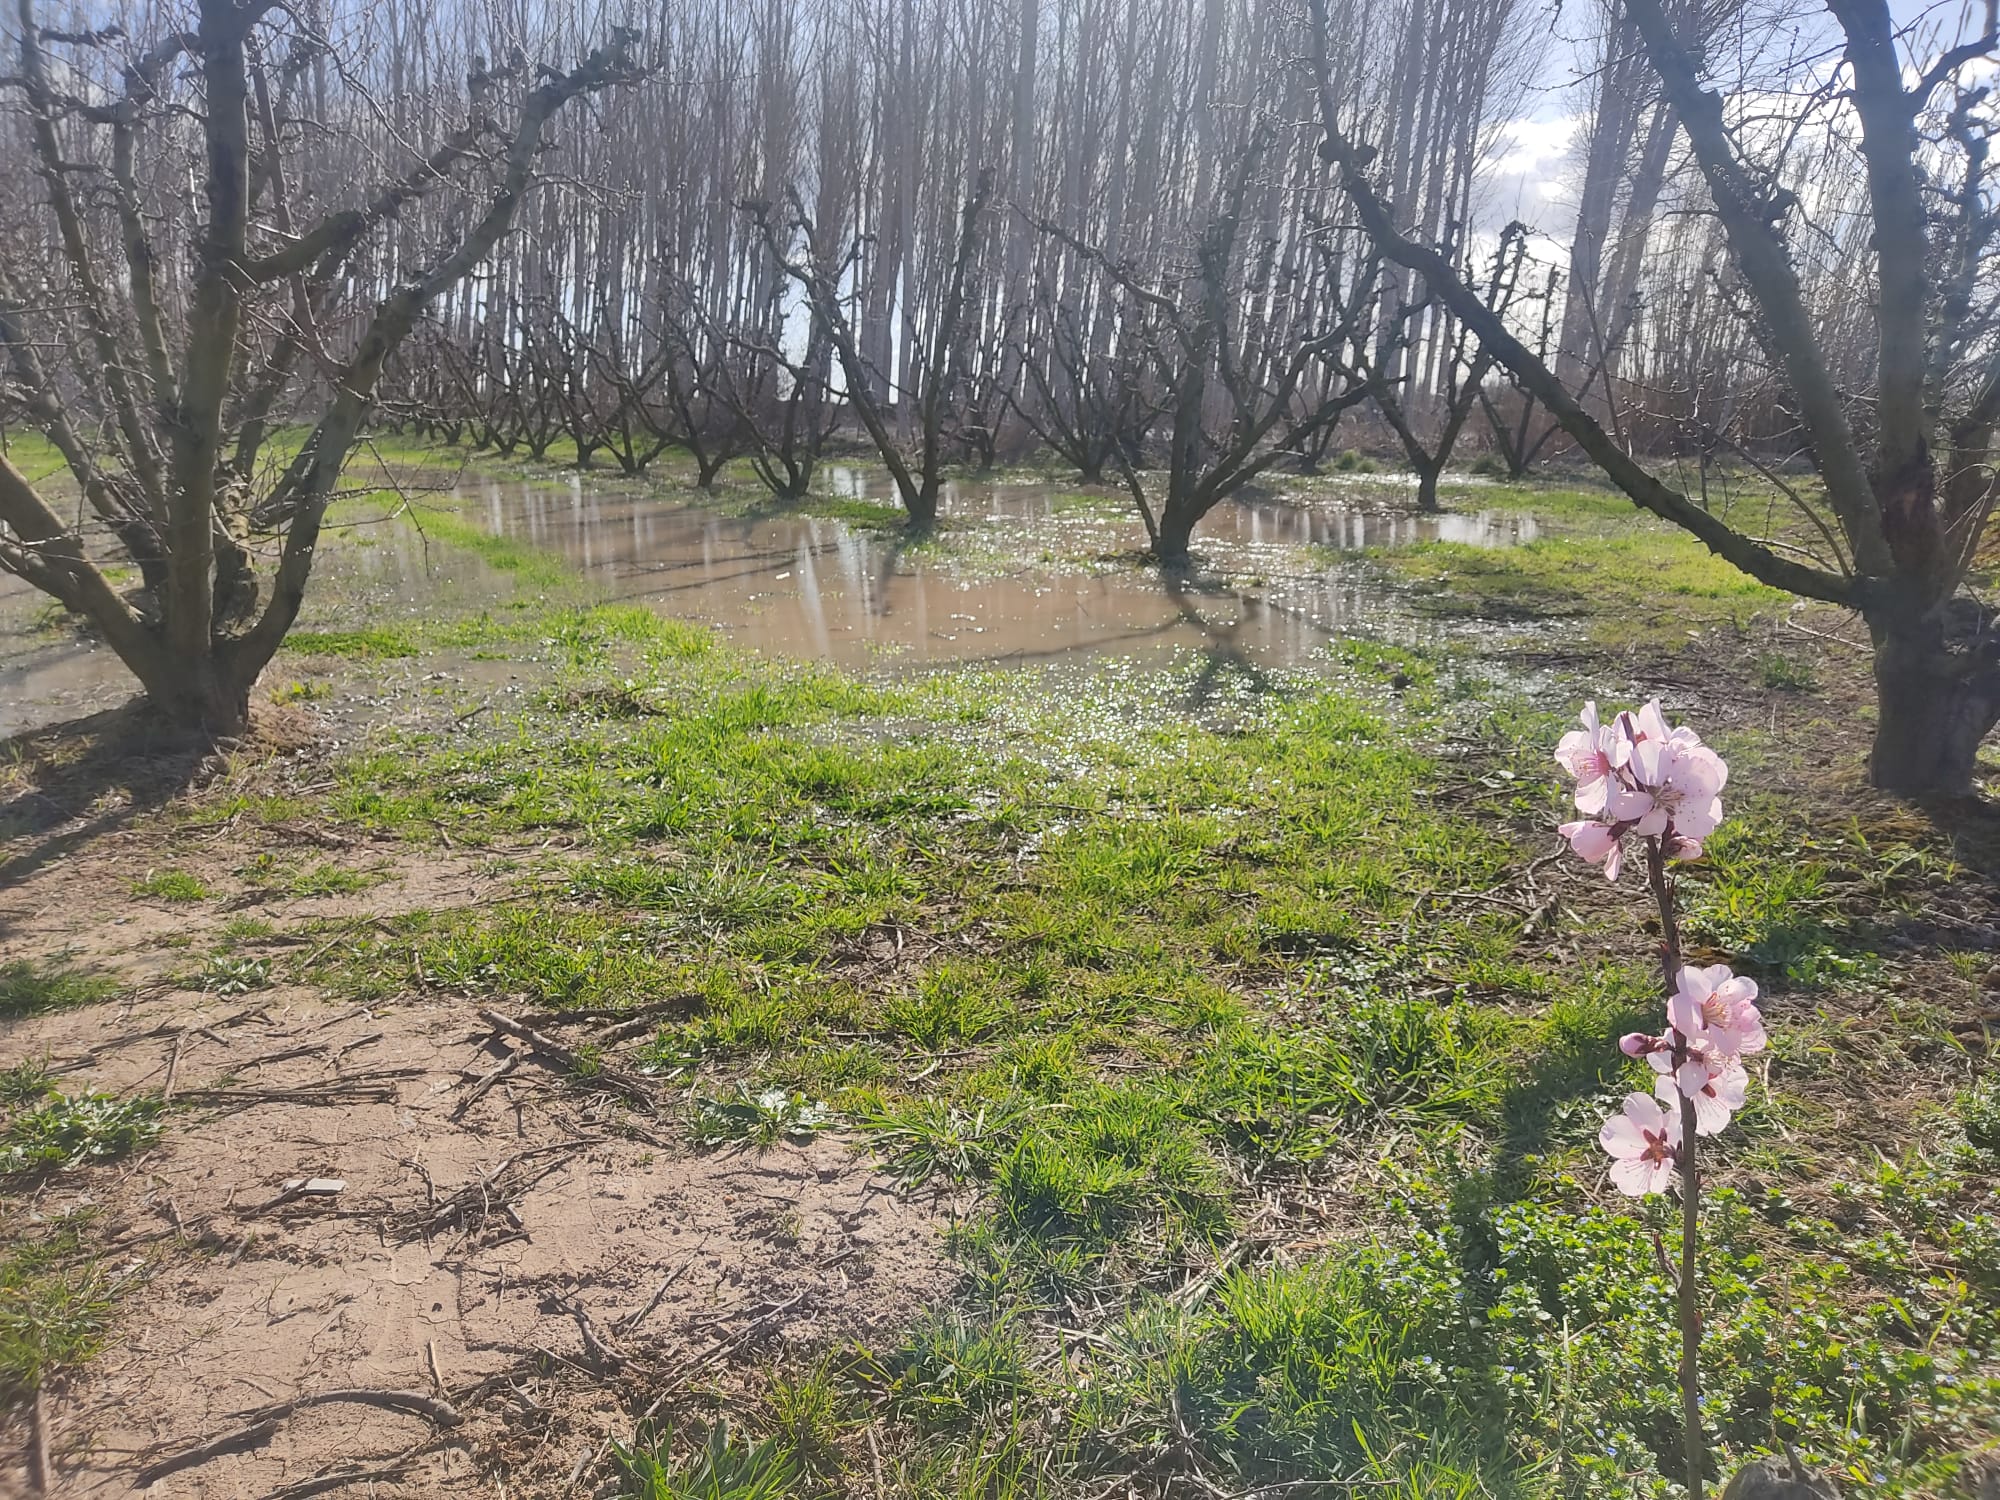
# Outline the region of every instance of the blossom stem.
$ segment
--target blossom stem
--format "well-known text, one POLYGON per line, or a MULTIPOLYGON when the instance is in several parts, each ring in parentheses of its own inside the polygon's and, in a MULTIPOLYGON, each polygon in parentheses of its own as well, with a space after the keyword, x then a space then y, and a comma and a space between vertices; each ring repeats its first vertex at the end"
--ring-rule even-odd
MULTIPOLYGON (((1703 1492, 1705 1447, 1700 1413, 1698 1357, 1701 1327, 1696 1278, 1700 1184, 1696 1156, 1697 1139, 1694 1100, 1683 1098, 1681 1112, 1682 1135, 1678 1164, 1681 1181, 1682 1221, 1681 1264, 1677 1290, 1681 1346, 1679 1369, 1683 1411, 1686 1484, 1690 1500, 1701 1500, 1703 1492)), ((1680 938, 1672 884, 1668 873, 1665 840, 1650 836, 1646 842, 1648 878, 1661 919, 1663 972, 1668 993, 1673 994, 1682 963, 1680 938)))

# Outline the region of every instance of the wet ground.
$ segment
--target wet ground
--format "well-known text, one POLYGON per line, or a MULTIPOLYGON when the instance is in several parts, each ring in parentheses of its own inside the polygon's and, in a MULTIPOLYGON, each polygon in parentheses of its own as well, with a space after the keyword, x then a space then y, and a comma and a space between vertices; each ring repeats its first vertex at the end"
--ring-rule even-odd
MULTIPOLYGON (((1115 492, 1088 495, 1044 483, 955 483, 944 497, 944 538, 913 548, 895 530, 800 514, 741 513, 642 491, 603 475, 501 480, 467 473, 449 493, 418 498, 413 512, 339 527, 323 550, 301 628, 340 629, 474 613, 513 597, 515 576, 425 533, 424 514, 445 508, 481 529, 562 557, 593 591, 713 626, 747 649, 861 669, 935 663, 1025 664, 1198 649, 1274 669, 1310 663, 1331 638, 1379 623, 1393 600, 1340 553, 1434 538, 1497 547, 1535 539, 1542 529, 1533 516, 1499 510, 1416 517, 1395 479, 1320 480, 1309 502, 1294 496, 1227 501, 1204 520, 1196 539, 1206 565, 1191 581, 1173 585, 1133 559, 1146 537, 1130 506, 1115 492)), ((130 679, 111 652, 69 630, 25 584, 0 576, 0 736, 107 708, 130 695, 130 679)), ((835 498, 891 501, 886 487, 862 469, 833 468, 829 483, 835 498)))

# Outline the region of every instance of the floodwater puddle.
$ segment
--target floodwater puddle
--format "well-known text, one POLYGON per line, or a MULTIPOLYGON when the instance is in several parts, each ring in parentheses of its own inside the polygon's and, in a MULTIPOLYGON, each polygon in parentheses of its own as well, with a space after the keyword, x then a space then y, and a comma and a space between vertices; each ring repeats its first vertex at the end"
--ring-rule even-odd
MULTIPOLYGON (((1533 540, 1543 531, 1533 516, 1505 510, 1418 516, 1337 488, 1309 503, 1258 498, 1223 503, 1196 533, 1204 568, 1178 583, 1135 561, 1145 532, 1116 491, 1086 496, 1042 483, 956 483, 944 494, 945 539, 913 547, 896 531, 792 512, 737 513, 623 486, 607 475, 505 480, 467 474, 450 494, 419 498, 411 515, 340 528, 324 546, 301 628, 335 628, 474 613, 513 598, 515 578, 475 553, 426 538, 422 516, 442 503, 482 530, 558 556, 605 596, 711 626, 752 651, 860 669, 906 664, 1024 664, 1193 650, 1267 670, 1310 663, 1332 639, 1379 622, 1393 599, 1337 553, 1435 539, 1499 547, 1533 540)), ((131 681, 110 651, 76 635, 33 629, 39 599, 16 580, 0 580, 0 736, 93 711, 128 697, 131 681)), ((828 485, 835 498, 892 501, 884 479, 860 468, 833 467, 828 485)), ((1395 489, 1374 481, 1375 498, 1395 489)))
MULTIPOLYGON (((807 515, 729 516, 705 507, 631 496, 578 478, 565 485, 487 481, 469 495, 465 514, 488 530, 560 555, 611 595, 707 624, 755 651, 858 668, 889 661, 1003 664, 1187 648, 1236 654, 1263 667, 1288 667, 1311 659, 1329 640, 1370 620, 1385 604, 1384 590, 1307 548, 1350 550, 1435 538, 1496 547, 1534 539, 1540 530, 1533 517, 1505 512, 1435 516, 1259 501, 1226 503, 1204 520, 1197 542, 1210 565, 1195 580, 1174 584, 1132 558, 1145 539, 1139 521, 1114 495, 1085 498, 1041 484, 958 484, 944 495, 948 540, 914 548, 896 533, 807 515)), ((836 497, 888 501, 888 493, 860 470, 833 470, 836 497)))

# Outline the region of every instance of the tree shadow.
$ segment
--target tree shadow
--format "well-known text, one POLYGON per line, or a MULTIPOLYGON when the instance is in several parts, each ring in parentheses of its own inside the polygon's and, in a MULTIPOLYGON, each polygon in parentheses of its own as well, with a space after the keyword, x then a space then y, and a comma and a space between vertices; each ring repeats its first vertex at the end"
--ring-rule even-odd
MULTIPOLYGON (((1281 685, 1252 656, 1241 638, 1253 603, 1229 588, 1220 579, 1198 576, 1184 569, 1162 569, 1162 582, 1181 619, 1203 636, 1201 669, 1189 688, 1186 705, 1191 711, 1206 708, 1217 698, 1226 679, 1233 677, 1245 680, 1256 695, 1263 696, 1281 692, 1281 685), (1204 614, 1199 604, 1204 600, 1235 600, 1244 611, 1236 620, 1221 623, 1204 614)), ((1330 640, 1335 632, 1322 626, 1323 632, 1330 640)), ((1256 607, 1270 608, 1267 600, 1256 607)))
POLYGON ((170 724, 141 697, 126 705, 0 740, 0 844, 13 851, 0 860, 0 887, 15 885, 100 836, 119 829, 187 789, 213 761, 219 747, 207 735, 170 724))
POLYGON ((1935 834, 1949 846, 1955 859, 1988 882, 2000 884, 2000 800, 1988 795, 1948 798, 1932 798, 1906 804, 1928 822, 1935 834))
POLYGON ((1615 1008, 1609 1006, 1587 1021, 1564 1026, 1546 1049, 1520 1066, 1500 1099, 1498 1141, 1489 1176, 1495 1201, 1511 1201, 1523 1195, 1531 1183, 1534 1160, 1546 1154, 1569 1123, 1577 1105, 1614 1087, 1626 1072, 1627 1061, 1617 1046, 1620 1037, 1631 1032, 1658 1028, 1658 1003, 1634 1003, 1615 1008))

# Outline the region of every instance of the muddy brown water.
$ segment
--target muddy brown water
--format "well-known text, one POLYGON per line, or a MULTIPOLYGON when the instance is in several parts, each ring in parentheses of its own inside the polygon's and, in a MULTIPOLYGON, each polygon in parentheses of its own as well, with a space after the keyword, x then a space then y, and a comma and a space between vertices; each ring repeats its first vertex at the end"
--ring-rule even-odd
MULTIPOLYGON (((1543 532, 1534 516, 1475 510, 1424 518, 1396 508, 1396 480, 1322 481, 1313 499, 1227 501, 1202 522, 1196 542, 1208 565, 1194 582, 1173 586, 1131 559, 1145 538, 1137 518, 1112 495, 1080 500, 1074 491, 1039 483, 955 484, 943 496, 949 540, 913 550, 895 533, 802 514, 728 515, 708 506, 633 492, 602 476, 504 481, 469 475, 451 495, 428 497, 410 517, 342 527, 325 546, 301 628, 336 629, 477 611, 514 597, 514 578, 473 553, 426 539, 421 507, 450 503, 474 525, 559 556, 606 596, 711 626, 749 650, 861 669, 908 664, 1029 664, 1193 650, 1271 669, 1311 663, 1333 638, 1378 622, 1390 602, 1383 590, 1312 547, 1345 551, 1435 539, 1498 547, 1532 540, 1543 532)), ((13 734, 123 702, 133 688, 123 666, 102 645, 36 624, 46 603, 19 581, 0 577, 0 735, 13 734)), ((884 483, 861 469, 833 468, 829 484, 836 497, 889 501, 884 483)))

